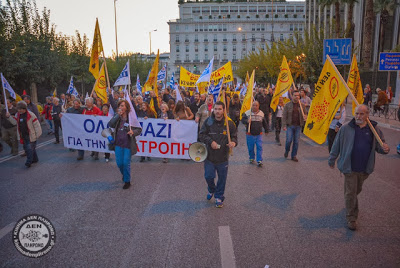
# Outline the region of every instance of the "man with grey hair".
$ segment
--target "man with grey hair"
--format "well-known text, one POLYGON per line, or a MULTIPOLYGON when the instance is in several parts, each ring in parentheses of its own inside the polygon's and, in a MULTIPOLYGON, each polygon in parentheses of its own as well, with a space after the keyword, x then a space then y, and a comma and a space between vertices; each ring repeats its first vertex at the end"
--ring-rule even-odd
POLYGON ((61 127, 61 122, 60 115, 62 111, 62 107, 60 103, 59 104, 60 100, 56 97, 54 97, 53 100, 52 112, 51 113, 53 119, 54 125, 54 131, 55 137, 56 139, 55 144, 59 144, 59 129, 63 127, 61 127))
POLYGON ((37 106, 33 103, 31 101, 31 97, 29 95, 25 95, 24 97, 23 95, 23 99, 27 105, 27 109, 35 114, 36 118, 38 118, 39 121, 39 112, 37 106))
POLYGON ((344 187, 344 191, 347 225, 350 230, 356 230, 357 226, 356 223, 359 211, 357 195, 360 194, 364 182, 373 171, 375 163, 375 151, 382 154, 387 154, 389 151, 389 147, 385 142, 384 137, 380 129, 376 127, 378 123, 370 121, 383 142, 383 146, 381 146, 373 134, 367 122, 369 115, 369 111, 368 106, 361 104, 355 110, 355 117, 347 124, 341 127, 336 137, 332 147, 328 161, 329 166, 333 169, 337 160, 338 169, 345 175, 344 187))

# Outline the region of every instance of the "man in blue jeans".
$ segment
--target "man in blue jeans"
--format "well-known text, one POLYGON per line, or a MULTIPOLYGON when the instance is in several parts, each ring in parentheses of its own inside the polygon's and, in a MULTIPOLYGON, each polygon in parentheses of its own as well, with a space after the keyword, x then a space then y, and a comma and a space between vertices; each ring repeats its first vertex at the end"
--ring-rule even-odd
POLYGON ((211 200, 214 194, 216 206, 218 208, 223 207, 224 195, 225 188, 228 170, 228 162, 230 150, 237 145, 237 130, 235 124, 230 120, 228 120, 229 132, 231 141, 228 140, 227 128, 224 114, 225 106, 223 102, 218 101, 214 104, 213 111, 210 117, 208 117, 202 126, 199 135, 199 141, 206 144, 208 151, 208 156, 204 163, 205 177, 208 187, 207 200, 211 200), (217 185, 215 185, 215 178, 217 172, 218 178, 217 185))
POLYGON ((268 127, 267 122, 264 116, 264 113, 259 109, 259 105, 258 101, 254 101, 252 105, 252 109, 242 114, 242 122, 246 127, 247 132, 246 135, 246 139, 248 148, 249 156, 249 160, 250 164, 254 163, 255 156, 254 145, 257 149, 257 155, 256 159, 257 161, 258 167, 262 167, 262 154, 263 150, 262 145, 262 129, 264 128, 266 136, 268 133, 268 127), (250 129, 248 128, 250 123, 250 129))
POLYGON ((302 110, 306 114, 306 109, 305 105, 300 102, 300 95, 298 91, 294 91, 291 101, 284 106, 282 118, 282 122, 283 130, 286 131, 286 140, 284 157, 287 158, 290 150, 291 144, 293 143, 291 155, 291 159, 296 162, 298 162, 297 155, 299 141, 300 135, 301 130, 304 125, 306 119, 306 115, 303 116, 302 110))

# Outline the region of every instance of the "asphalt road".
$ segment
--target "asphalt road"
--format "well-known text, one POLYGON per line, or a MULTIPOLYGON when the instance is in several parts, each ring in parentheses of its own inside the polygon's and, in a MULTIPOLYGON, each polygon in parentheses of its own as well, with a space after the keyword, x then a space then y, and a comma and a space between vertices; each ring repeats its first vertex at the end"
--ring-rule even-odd
MULTIPOLYGON (((100 161, 95 162, 87 153, 83 162, 76 161, 76 154, 59 145, 45 143, 38 150, 40 162, 28 169, 24 168, 24 160, 20 156, 9 159, 1 158, 0 167, 0 267, 264 267, 268 265, 272 267, 400 267, 400 158, 395 149, 400 140, 400 132, 392 129, 382 129, 391 148, 390 155, 377 155, 375 172, 368 178, 359 197, 359 229, 354 232, 346 229, 343 192, 343 178, 337 169, 331 170, 327 164, 327 147, 315 144, 302 135, 298 155, 299 163, 283 159, 284 148, 274 144, 274 134, 264 137, 264 168, 249 165, 243 125, 240 125, 239 143, 230 162, 224 208, 218 209, 210 202, 206 201, 206 185, 203 175, 203 165, 189 161, 173 160, 164 165, 160 158, 141 164, 135 156, 132 165, 133 186, 128 190, 122 190, 121 176, 116 166, 114 155, 110 163, 105 163, 102 153, 100 161), (11 228, 22 217, 33 212, 47 217, 55 226, 57 238, 54 248, 46 255, 37 259, 28 258, 20 254, 13 245, 11 228)), ((53 137, 45 137, 39 142, 44 142, 53 137)))

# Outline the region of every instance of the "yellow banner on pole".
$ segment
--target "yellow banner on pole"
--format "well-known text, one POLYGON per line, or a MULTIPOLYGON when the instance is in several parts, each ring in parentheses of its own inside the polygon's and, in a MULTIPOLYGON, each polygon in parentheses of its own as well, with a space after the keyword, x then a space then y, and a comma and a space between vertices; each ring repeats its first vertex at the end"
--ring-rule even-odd
MULTIPOLYGON (((215 71, 211 73, 211 80, 214 80, 214 83, 219 80, 225 76, 224 83, 232 82, 233 80, 233 75, 231 62, 229 62, 224 65, 215 71)), ((180 72, 180 81, 179 85, 185 87, 194 87, 197 85, 195 85, 200 76, 201 75, 194 74, 190 72, 183 67, 181 65, 180 72)))
POLYGON ((313 94, 313 101, 310 108, 304 130, 304 134, 317 143, 320 144, 324 143, 332 120, 341 104, 346 99, 348 92, 340 74, 331 61, 328 58, 325 63, 317 83, 317 85, 313 94))
POLYGON ((243 113, 244 113, 251 109, 251 107, 253 99, 253 89, 254 83, 255 71, 254 69, 248 83, 246 94, 243 101, 240 113, 240 121, 242 118, 243 113))
POLYGON ((155 90, 153 91, 157 94, 155 95, 158 96, 157 81, 158 70, 159 60, 159 49, 155 60, 152 67, 151 71, 150 71, 148 79, 145 83, 143 87, 145 92, 155 90))
POLYGON ((99 56, 103 49, 102 41, 99 26, 98 20, 96 17, 96 22, 94 35, 91 53, 90 63, 89 66, 89 70, 93 75, 96 79, 98 79, 99 73, 99 56))
POLYGON ((274 94, 271 100, 270 107, 275 111, 279 102, 279 97, 280 97, 286 92, 289 90, 293 83, 293 80, 290 69, 289 67, 285 56, 283 56, 283 60, 280 68, 280 72, 278 78, 274 94))
POLYGON ((94 90, 97 96, 98 97, 104 102, 102 103, 106 103, 108 102, 107 89, 107 84, 105 75, 104 62, 101 67, 100 71, 98 75, 98 79, 96 81, 95 85, 94 90))
MULTIPOLYGON (((353 55, 352 63, 351 64, 350 71, 347 84, 359 104, 362 104, 364 101, 362 84, 361 83, 360 75, 357 63, 357 60, 355 55, 353 55)), ((352 113, 354 116, 355 107, 356 109, 357 105, 353 100, 352 105, 352 113)))

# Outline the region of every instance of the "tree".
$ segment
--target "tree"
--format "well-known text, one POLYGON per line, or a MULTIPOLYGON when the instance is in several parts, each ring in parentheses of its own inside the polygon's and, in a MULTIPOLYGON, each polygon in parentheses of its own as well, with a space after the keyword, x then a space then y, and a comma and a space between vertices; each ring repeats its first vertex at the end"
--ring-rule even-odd
POLYGON ((353 12, 355 3, 358 3, 358 0, 342 0, 343 2, 348 4, 347 23, 345 32, 345 36, 346 38, 350 38, 352 39, 352 43, 354 43, 354 33, 355 25, 353 19, 353 12))
POLYGON ((375 0, 374 5, 374 11, 376 14, 380 14, 380 35, 378 52, 382 52, 384 50, 385 32, 385 28, 388 23, 389 17, 389 11, 394 11, 395 4, 395 0, 375 0))
POLYGON ((372 45, 373 24, 374 22, 374 9, 373 11, 374 4, 373 0, 366 0, 366 11, 365 16, 364 33, 363 54, 364 69, 369 69, 371 65, 372 45))
POLYGON ((318 0, 319 4, 323 7, 327 6, 331 6, 333 3, 335 7, 335 25, 336 37, 339 38, 340 38, 340 22, 341 24, 340 15, 340 6, 341 0, 318 0))

